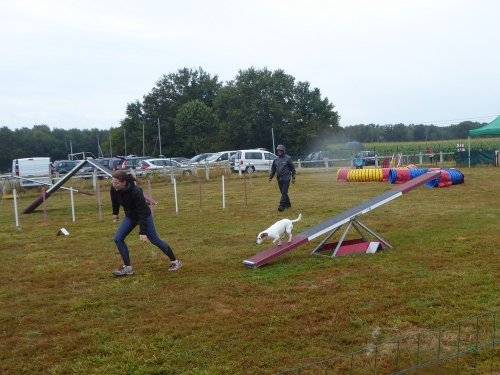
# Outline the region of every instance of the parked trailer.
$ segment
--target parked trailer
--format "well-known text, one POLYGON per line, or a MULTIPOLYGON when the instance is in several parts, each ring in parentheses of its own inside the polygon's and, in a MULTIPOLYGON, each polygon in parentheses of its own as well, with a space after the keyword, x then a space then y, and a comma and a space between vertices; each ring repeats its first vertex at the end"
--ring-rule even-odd
POLYGON ((51 163, 49 157, 32 157, 28 158, 13 159, 12 163, 12 177, 23 177, 31 180, 26 180, 20 179, 20 186, 25 188, 34 187, 39 187, 51 183, 50 177, 51 175, 51 163), (36 182, 40 180, 40 183, 36 182))

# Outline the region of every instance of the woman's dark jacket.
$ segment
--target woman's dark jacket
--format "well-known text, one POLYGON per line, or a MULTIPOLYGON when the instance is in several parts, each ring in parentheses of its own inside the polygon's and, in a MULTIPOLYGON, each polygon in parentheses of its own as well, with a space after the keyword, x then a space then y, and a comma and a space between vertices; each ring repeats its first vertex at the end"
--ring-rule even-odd
POLYGON ((146 225, 146 219, 151 215, 151 211, 146 202, 142 189, 132 182, 127 182, 126 188, 118 192, 112 185, 110 192, 112 205, 113 215, 118 215, 119 213, 120 206, 123 206, 126 216, 139 223, 140 229, 140 234, 147 234, 146 225))

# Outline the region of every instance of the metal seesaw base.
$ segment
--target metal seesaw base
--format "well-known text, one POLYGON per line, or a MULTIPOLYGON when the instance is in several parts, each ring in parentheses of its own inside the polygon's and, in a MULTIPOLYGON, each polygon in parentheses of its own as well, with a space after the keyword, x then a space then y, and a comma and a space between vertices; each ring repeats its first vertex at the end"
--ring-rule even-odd
POLYGON ((368 254, 375 253, 380 248, 384 249, 393 247, 390 244, 362 223, 355 217, 343 226, 337 227, 329 233, 311 253, 311 255, 315 255, 333 258, 339 256, 364 253, 368 254), (360 238, 347 240, 345 239, 351 227, 362 237, 360 238), (339 241, 332 243, 326 243, 343 227, 345 227, 339 240, 339 241), (367 233, 379 241, 370 241, 368 236, 363 232, 367 233), (323 254, 326 252, 332 252, 329 254, 323 254))

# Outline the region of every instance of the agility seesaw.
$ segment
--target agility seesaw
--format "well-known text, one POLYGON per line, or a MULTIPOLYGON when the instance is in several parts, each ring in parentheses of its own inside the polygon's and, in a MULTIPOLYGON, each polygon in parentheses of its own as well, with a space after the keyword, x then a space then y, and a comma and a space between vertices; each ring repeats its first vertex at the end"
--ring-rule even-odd
POLYGON ((396 187, 384 193, 353 208, 327 220, 293 237, 291 242, 285 245, 275 246, 265 250, 248 259, 243 261, 244 265, 249 268, 255 269, 284 254, 309 242, 323 235, 327 234, 326 238, 312 251, 311 255, 317 255, 333 257, 358 253, 375 253, 380 247, 385 248, 391 247, 388 243, 365 225, 358 221, 358 217, 371 211, 378 207, 383 205, 418 187, 439 177, 440 171, 431 171, 396 187), (338 242, 328 244, 326 243, 343 225, 346 225, 344 232, 338 242), (345 240, 346 235, 352 227, 360 234, 361 238, 352 240, 345 240), (367 233, 378 241, 368 241, 367 233), (327 255, 322 253, 333 249, 331 254, 327 255))
POLYGON ((108 169, 95 162, 91 159, 83 160, 78 164, 62 178, 56 183, 50 186, 50 187, 45 193, 45 197, 41 196, 36 199, 23 211, 24 214, 31 213, 43 202, 43 200, 49 197, 60 188, 62 188, 63 184, 66 182, 81 169, 87 164, 89 164, 99 170, 103 172, 110 177, 112 176, 112 172, 108 169))
MULTIPOLYGON (((31 213, 42 203, 44 199, 48 199, 52 194, 62 187, 62 185, 66 182, 84 166, 87 164, 89 164, 96 169, 101 171, 107 176, 111 178, 113 172, 109 169, 103 166, 96 162, 92 159, 85 159, 78 164, 62 178, 55 184, 51 185, 49 189, 45 192, 45 196, 41 196, 31 203, 23 212, 25 214, 31 213)), ((158 203, 149 196, 144 195, 146 202, 150 205, 155 205, 158 203)))
MULTIPOLYGON (((23 181, 34 182, 40 185, 49 186, 53 186, 54 184, 44 182, 34 179, 23 177, 17 176, 13 176, 13 178, 23 181)), ((93 195, 93 193, 88 192, 76 189, 73 189, 64 187, 60 187, 60 189, 71 191, 72 190, 73 192, 80 193, 84 195, 93 195)))

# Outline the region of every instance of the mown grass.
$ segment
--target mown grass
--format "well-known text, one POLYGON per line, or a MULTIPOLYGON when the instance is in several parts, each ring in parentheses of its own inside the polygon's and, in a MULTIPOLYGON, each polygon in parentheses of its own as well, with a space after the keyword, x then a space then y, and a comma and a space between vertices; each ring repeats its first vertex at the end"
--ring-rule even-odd
MULTIPOLYGON (((225 175, 226 207, 223 211, 220 175, 207 182, 193 177, 178 181, 179 215, 175 211, 173 186, 162 178, 152 180, 152 196, 160 202, 154 209, 156 228, 185 265, 180 272, 166 273, 169 261, 152 245, 140 245, 136 231, 128 239, 136 276, 117 279, 110 274, 121 262, 112 240, 116 226, 111 220, 107 181, 101 181, 103 221, 99 222, 97 196, 75 195, 76 223, 72 223, 69 193, 58 192, 47 201, 47 225, 41 207, 35 213, 20 216, 21 230, 15 228, 12 200, 2 200, 0 204, 0 374, 268 374, 366 347, 370 345, 442 325, 499 308, 500 242, 498 192, 500 173, 496 168, 464 169, 465 183, 444 189, 420 188, 360 218, 394 247, 376 254, 332 259, 309 256, 317 241, 287 254, 256 270, 246 269, 240 262, 268 247, 255 245, 256 234, 278 219, 303 214, 303 220, 295 226, 295 235, 393 187, 386 183, 337 183, 335 172, 301 170, 290 192, 293 208, 284 215, 276 211, 279 196, 275 182, 268 184, 266 175, 255 175, 251 180, 225 175), (70 236, 55 236, 61 227, 68 228, 70 236)), ((27 207, 37 196, 32 192, 21 193, 19 209, 27 207)), ((88 191, 91 183, 71 182, 88 191)), ((148 183, 141 181, 144 192, 148 192, 148 183)))

